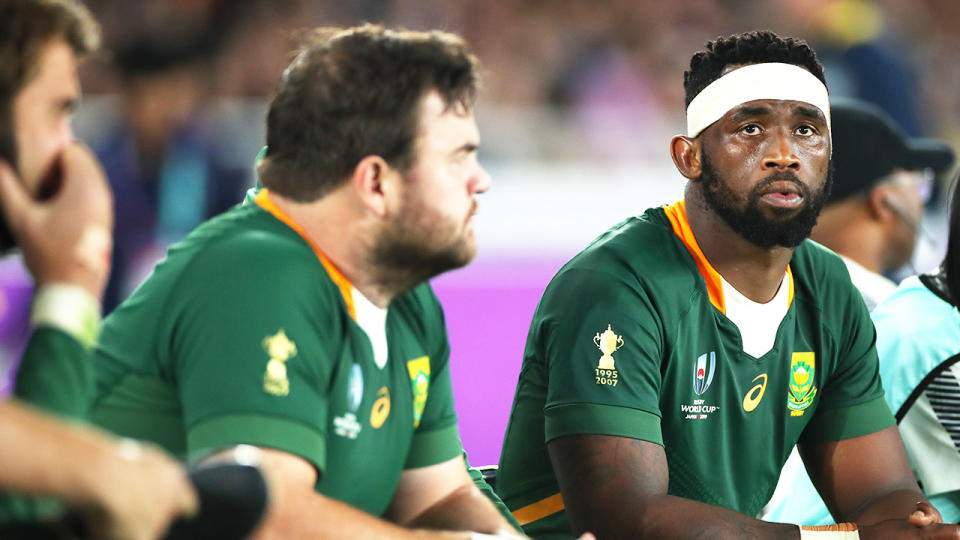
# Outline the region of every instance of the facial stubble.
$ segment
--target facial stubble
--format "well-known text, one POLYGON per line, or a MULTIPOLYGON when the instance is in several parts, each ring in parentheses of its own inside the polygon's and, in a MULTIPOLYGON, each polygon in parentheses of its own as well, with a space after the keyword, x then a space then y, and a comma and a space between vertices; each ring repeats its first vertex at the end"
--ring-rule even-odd
POLYGON ((703 197, 709 209, 717 215, 734 231, 753 244, 763 248, 783 247, 794 248, 809 236, 828 197, 833 183, 833 163, 831 159, 828 165, 828 171, 820 189, 814 192, 791 172, 777 171, 768 176, 752 188, 745 198, 732 191, 726 179, 715 170, 705 148, 702 154, 701 179, 703 197), (769 218, 761 211, 760 200, 766 187, 777 181, 793 182, 803 199, 803 206, 791 216, 785 214, 782 218, 769 218))

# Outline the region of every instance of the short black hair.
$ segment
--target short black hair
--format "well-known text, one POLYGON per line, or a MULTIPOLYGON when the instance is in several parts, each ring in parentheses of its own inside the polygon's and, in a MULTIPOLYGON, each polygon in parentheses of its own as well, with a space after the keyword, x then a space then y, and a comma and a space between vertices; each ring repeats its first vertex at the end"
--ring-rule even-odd
POLYGON ((431 91, 437 91, 448 107, 471 109, 478 85, 479 62, 464 41, 456 35, 437 31, 430 32, 396 31, 372 24, 348 29, 320 29, 286 70, 270 105, 267 121, 267 151, 258 168, 261 185, 284 196, 302 202, 315 201, 343 184, 361 159, 369 155, 378 155, 398 170, 406 170, 414 163, 413 144, 419 130, 420 99, 431 91))
POLYGON ((813 51, 803 39, 789 37, 782 38, 770 31, 763 30, 742 33, 714 39, 706 44, 706 50, 695 53, 690 59, 690 67, 684 74, 685 103, 686 107, 703 89, 722 75, 724 69, 728 66, 774 62, 792 64, 805 68, 826 85, 823 68, 813 51))

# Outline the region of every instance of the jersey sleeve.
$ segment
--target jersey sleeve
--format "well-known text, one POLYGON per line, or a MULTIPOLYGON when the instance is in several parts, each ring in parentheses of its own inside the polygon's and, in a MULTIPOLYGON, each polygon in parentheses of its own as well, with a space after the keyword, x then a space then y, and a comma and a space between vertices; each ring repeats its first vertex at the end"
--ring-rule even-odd
POLYGON ((648 296, 636 283, 630 284, 607 272, 573 268, 560 273, 551 283, 539 307, 528 341, 528 349, 539 357, 547 374, 548 386, 544 409, 546 441, 571 434, 600 434, 635 438, 663 444, 660 423, 659 397, 661 384, 660 365, 663 354, 662 327, 648 296))
POLYGON ((836 366, 822 384, 820 402, 814 416, 804 432, 803 439, 811 441, 826 441, 847 439, 879 431, 896 424, 884 398, 884 393, 879 374, 878 356, 876 350, 876 332, 864 302, 852 285, 841 288, 843 292, 826 300, 837 306, 846 306, 843 315, 835 318, 836 328, 832 333, 837 353, 836 366))
POLYGON ((414 396, 415 430, 405 468, 423 467, 443 462, 453 458, 462 452, 456 421, 449 364, 450 350, 442 310, 434 295, 429 292, 421 320, 434 346, 432 355, 427 359, 410 360, 407 365, 414 396), (418 402, 424 398, 422 414, 418 410, 418 402), (423 366, 429 366, 428 373, 423 373, 423 366), (423 389, 424 385, 427 390, 424 396, 423 389))
POLYGON ((276 449, 302 457, 322 472, 325 466, 328 401, 336 323, 334 304, 340 298, 323 294, 322 283, 325 278, 316 259, 290 259, 284 252, 255 254, 251 248, 244 251, 222 248, 209 253, 191 271, 177 297, 184 301, 170 311, 176 319, 169 348, 180 394, 189 457, 194 458, 235 444, 248 444, 276 449))
MULTIPOLYGON (((466 452, 463 452, 463 456, 467 469, 469 475, 474 484, 495 507, 504 518, 516 530, 520 532, 521 528, 517 520, 494 490, 494 486, 485 479, 482 471, 471 466, 468 460, 466 452)), ((494 469, 494 475, 491 481, 495 483, 496 477, 496 469, 494 469)))
POLYGON ((16 375, 14 393, 15 397, 51 413, 70 418, 80 419, 85 417, 91 403, 94 381, 91 353, 77 338, 57 327, 42 325, 34 328, 24 352, 16 375))

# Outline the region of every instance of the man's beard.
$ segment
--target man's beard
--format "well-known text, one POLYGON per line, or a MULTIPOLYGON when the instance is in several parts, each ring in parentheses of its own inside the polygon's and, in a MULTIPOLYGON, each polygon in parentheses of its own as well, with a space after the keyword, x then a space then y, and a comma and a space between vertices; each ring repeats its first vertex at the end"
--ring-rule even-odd
POLYGON ((436 245, 436 234, 418 218, 426 210, 413 208, 408 202, 400 213, 380 235, 374 243, 370 261, 381 275, 402 290, 407 290, 441 273, 464 266, 473 258, 475 251, 465 238, 460 238, 456 243, 446 246, 436 245))
POLYGON ((833 163, 831 159, 825 181, 819 191, 813 192, 791 172, 782 171, 774 172, 752 188, 746 197, 745 208, 743 199, 729 189, 726 179, 720 176, 712 166, 705 151, 702 155, 702 193, 707 206, 723 220, 729 227, 748 241, 761 248, 771 248, 776 246, 794 248, 809 236, 828 197, 833 183, 833 163), (802 206, 793 217, 778 219, 769 219, 761 212, 759 204, 764 188, 777 181, 790 181, 794 183, 803 199, 802 206))

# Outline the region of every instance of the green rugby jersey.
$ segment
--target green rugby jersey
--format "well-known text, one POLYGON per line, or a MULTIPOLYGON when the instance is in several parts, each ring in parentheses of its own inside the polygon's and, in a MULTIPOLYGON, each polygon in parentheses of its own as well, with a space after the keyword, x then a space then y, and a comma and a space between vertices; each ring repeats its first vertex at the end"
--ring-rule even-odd
POLYGON ((431 465, 457 457, 461 451, 455 421, 448 364, 449 351, 442 310, 426 283, 396 298, 379 322, 388 345, 380 356, 368 335, 378 322, 365 322, 359 295, 341 273, 307 241, 300 228, 271 203, 268 191, 262 190, 252 204, 234 209, 204 224, 171 249, 146 282, 103 323, 96 355, 97 393, 90 420, 122 435, 156 442, 176 455, 196 457, 223 447, 243 443, 278 449, 306 458, 321 472, 316 491, 380 516, 389 504, 403 469, 431 465))
POLYGON ((670 494, 755 515, 772 494, 784 461, 797 441, 839 440, 867 434, 894 425, 879 382, 874 328, 840 258, 809 240, 795 250, 784 284, 790 288, 789 308, 779 327, 772 349, 757 359, 743 352, 740 330, 725 315, 721 278, 698 248, 681 201, 671 206, 653 209, 613 227, 565 265, 548 285, 531 324, 516 393, 501 455, 497 491, 529 535, 536 537, 570 537, 569 524, 546 448, 548 441, 565 435, 600 434, 642 439, 663 445, 668 459, 670 494))

